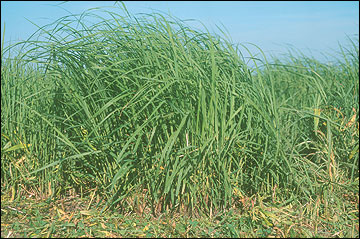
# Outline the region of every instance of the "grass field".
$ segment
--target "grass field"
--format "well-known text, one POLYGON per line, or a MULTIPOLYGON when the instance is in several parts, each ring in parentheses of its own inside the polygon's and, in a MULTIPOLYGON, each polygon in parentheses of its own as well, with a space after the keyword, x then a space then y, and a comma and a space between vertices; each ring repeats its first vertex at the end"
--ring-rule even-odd
POLYGON ((246 45, 234 45, 224 36, 192 29, 182 20, 160 14, 133 16, 127 12, 125 6, 120 5, 117 11, 106 10, 110 19, 99 18, 99 23, 87 24, 85 20, 96 11, 88 11, 79 16, 69 15, 41 28, 29 40, 6 47, 1 47, 1 237, 22 237, 223 237, 359 237, 359 40, 351 38, 331 59, 331 65, 292 51, 285 57, 267 59, 259 47, 257 55, 249 51, 246 45), (247 52, 252 58, 244 58, 240 52, 247 52))

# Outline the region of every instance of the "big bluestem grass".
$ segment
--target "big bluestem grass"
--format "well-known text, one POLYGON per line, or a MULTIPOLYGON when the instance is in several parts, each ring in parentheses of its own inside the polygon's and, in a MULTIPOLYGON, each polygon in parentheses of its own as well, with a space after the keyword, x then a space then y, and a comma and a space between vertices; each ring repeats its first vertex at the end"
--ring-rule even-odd
POLYGON ((64 17, 44 27, 26 41, 2 49, 1 80, 1 181, 5 188, 20 192, 19 185, 36 193, 58 197, 71 188, 80 193, 93 189, 107 201, 106 208, 118 205, 125 209, 140 203, 140 193, 148 209, 155 213, 168 209, 202 210, 206 213, 231 207, 236 199, 257 194, 272 195, 276 187, 280 189, 284 200, 294 198, 305 201, 325 192, 342 191, 357 192, 359 167, 358 152, 359 124, 358 41, 352 40, 349 48, 343 48, 338 64, 328 65, 303 55, 294 56, 290 53, 287 60, 272 59, 274 63, 269 63, 264 54, 261 61, 253 56, 255 68, 249 68, 244 62, 240 50, 248 51, 246 45, 235 45, 218 35, 191 29, 183 21, 156 13, 133 17, 123 7, 123 15, 106 10, 109 20, 98 16, 98 22, 90 25, 85 24, 86 17, 96 15, 90 12, 64 17), (22 49, 14 56, 9 53, 15 47, 22 49))

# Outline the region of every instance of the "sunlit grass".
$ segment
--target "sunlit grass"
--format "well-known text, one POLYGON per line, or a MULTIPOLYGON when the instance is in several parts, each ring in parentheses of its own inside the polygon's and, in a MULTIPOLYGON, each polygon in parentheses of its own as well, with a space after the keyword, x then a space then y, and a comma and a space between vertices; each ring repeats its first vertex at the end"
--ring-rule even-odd
POLYGON ((289 56, 287 60, 271 59, 271 65, 259 48, 262 59, 253 58, 255 68, 250 68, 244 63, 240 50, 247 51, 246 45, 234 45, 220 36, 191 29, 183 21, 156 13, 137 17, 131 16, 124 10, 123 15, 108 10, 110 21, 99 17, 99 22, 90 26, 83 23, 89 11, 76 18, 71 14, 39 30, 40 38, 34 37, 10 47, 2 47, 1 82, 1 172, 2 194, 9 195, 9 201, 18 200, 24 195, 57 199, 64 197, 70 189, 84 197, 97 198, 102 211, 113 207, 124 213, 132 211, 142 214, 146 212, 157 215, 165 211, 197 215, 204 213, 211 217, 233 207, 249 209, 254 217, 266 218, 269 226, 273 225, 280 214, 273 218, 259 209, 266 205, 278 205, 282 210, 292 203, 315 205, 316 210, 308 208, 306 215, 334 220, 344 205, 344 198, 350 198, 345 204, 358 200, 359 172, 359 119, 359 63, 358 40, 349 40, 349 47, 342 47, 337 64, 329 65, 305 56, 289 56), (17 55, 10 55, 10 49, 21 46, 23 50, 17 55))

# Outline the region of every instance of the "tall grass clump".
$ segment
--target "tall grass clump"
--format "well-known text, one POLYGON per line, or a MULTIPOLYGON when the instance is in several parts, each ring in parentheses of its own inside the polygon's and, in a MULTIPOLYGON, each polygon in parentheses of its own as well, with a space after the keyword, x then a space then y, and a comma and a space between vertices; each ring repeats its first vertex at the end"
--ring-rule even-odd
POLYGON ((124 210, 150 210, 155 214, 164 210, 176 210, 213 212, 231 207, 238 198, 254 195, 272 195, 276 187, 281 190, 283 199, 313 197, 329 190, 347 190, 354 192, 358 178, 359 163, 358 158, 358 89, 358 46, 354 42, 351 49, 343 51, 343 62, 330 66, 304 56, 297 58, 291 55, 285 62, 275 59, 274 63, 267 63, 265 56, 261 63, 254 57, 255 68, 251 69, 244 63, 239 47, 218 35, 191 29, 183 21, 156 13, 132 16, 123 7, 123 14, 105 10, 110 20, 90 12, 64 17, 44 27, 26 41, 2 49, 1 80, 1 174, 2 188, 12 191, 14 199, 24 189, 35 194, 59 197, 71 189, 81 194, 93 190, 107 202, 106 207, 118 205, 124 210), (97 23, 87 24, 85 19, 90 16, 97 16, 97 23), (9 52, 17 46, 21 51, 13 57, 9 52))

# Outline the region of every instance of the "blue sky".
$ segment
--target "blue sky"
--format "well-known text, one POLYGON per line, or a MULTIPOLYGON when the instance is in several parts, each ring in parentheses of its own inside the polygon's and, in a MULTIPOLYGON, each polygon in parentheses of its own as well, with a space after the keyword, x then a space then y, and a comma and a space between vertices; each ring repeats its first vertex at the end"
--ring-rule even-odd
MULTIPOLYGON (((215 25, 225 25, 234 43, 241 43, 250 42, 260 47, 264 52, 276 55, 286 52, 288 44, 292 46, 306 54, 310 54, 317 58, 321 58, 321 54, 338 49, 338 43, 347 44, 346 35, 352 37, 359 34, 359 1, 292 1, 268 1, 264 2, 252 1, 144 1, 124 1, 126 6, 130 13, 149 13, 158 10, 171 14, 181 19, 195 19, 201 21, 211 30, 216 30, 215 25)), ((67 2, 55 1, 1 1, 1 38, 2 38, 5 21, 5 42, 9 41, 24 40, 37 30, 36 26, 29 22, 26 18, 40 25, 44 25, 70 13, 79 14, 90 8, 104 6, 113 6, 115 1, 71 1, 67 2), (62 8, 56 7, 60 3, 62 8)), ((201 29, 201 25, 193 21, 188 25, 201 29)), ((249 47, 252 51, 256 48, 249 47)))

